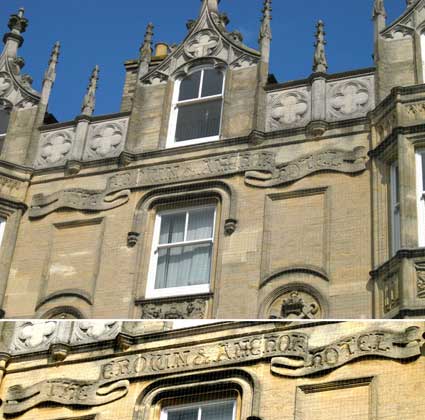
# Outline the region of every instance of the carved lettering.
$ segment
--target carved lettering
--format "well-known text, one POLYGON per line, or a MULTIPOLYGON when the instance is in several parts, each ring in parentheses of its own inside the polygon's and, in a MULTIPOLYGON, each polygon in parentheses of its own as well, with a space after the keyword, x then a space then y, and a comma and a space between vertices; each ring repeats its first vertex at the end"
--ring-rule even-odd
POLYGON ((310 348, 307 335, 301 332, 291 331, 233 339, 201 345, 189 346, 174 350, 145 352, 113 359, 105 363, 101 368, 98 380, 92 382, 67 379, 48 380, 26 388, 15 386, 8 389, 3 412, 9 414, 22 412, 43 402, 50 401, 62 404, 91 405, 100 405, 120 398, 128 392, 129 380, 147 376, 167 374, 191 370, 217 367, 271 358, 271 371, 276 374, 291 377, 300 377, 336 368, 363 356, 376 356, 397 359, 410 359, 420 354, 420 348, 423 342, 418 327, 408 327, 405 332, 377 331, 369 331, 341 339, 329 345, 318 348, 310 348))

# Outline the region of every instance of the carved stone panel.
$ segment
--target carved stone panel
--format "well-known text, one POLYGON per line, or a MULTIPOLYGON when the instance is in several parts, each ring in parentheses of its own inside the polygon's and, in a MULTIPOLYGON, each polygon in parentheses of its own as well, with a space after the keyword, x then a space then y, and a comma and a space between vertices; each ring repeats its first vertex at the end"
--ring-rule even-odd
POLYGON ((172 302, 168 301, 161 302, 161 301, 146 302, 142 304, 142 313, 141 318, 144 319, 204 319, 206 316, 207 303, 205 299, 198 298, 194 299, 187 298, 183 301, 172 302))
POLYGON ((271 305, 269 311, 269 319, 319 319, 323 318, 323 311, 319 302, 318 299, 306 291, 295 288, 289 290, 277 298, 271 305))
POLYGON ((383 295, 383 300, 384 312, 386 313, 397 307, 400 303, 399 286, 399 280, 398 273, 393 273, 385 279, 384 278, 382 291, 383 295))
POLYGON ((417 279, 416 283, 417 287, 417 297, 420 298, 425 298, 425 261, 420 261, 415 264, 417 279))
POLYGON ((83 157, 86 160, 100 159, 110 157, 116 157, 123 151, 127 131, 128 119, 120 119, 122 120, 110 121, 90 125, 87 142, 83 157))
POLYGON ((306 125, 311 120, 311 94, 307 88, 299 88, 301 89, 271 94, 268 96, 267 115, 267 130, 270 131, 306 125))
POLYGON ((121 327, 121 322, 115 321, 103 321, 97 320, 95 321, 82 321, 74 323, 74 327, 70 341, 71 344, 78 344, 88 342, 95 342, 103 340, 111 339, 115 338, 120 331, 121 327))
POLYGON ((26 321, 17 325, 15 329, 13 340, 12 339, 11 351, 18 353, 30 351, 42 350, 46 349, 53 343, 59 332, 59 323, 56 321, 26 321))
POLYGON ((63 165, 67 161, 70 156, 75 136, 75 132, 74 128, 69 128, 51 132, 42 133, 40 137, 39 145, 36 162, 36 167, 47 167, 63 165))
POLYGON ((329 83, 327 86, 327 121, 340 120, 354 118, 365 116, 368 112, 372 110, 374 106, 373 78, 369 77, 368 78, 354 79, 329 83))
POLYGON ((189 57, 194 58, 201 58, 206 56, 210 56, 214 54, 218 51, 221 44, 219 35, 213 31, 208 29, 204 29, 194 34, 190 40, 186 43, 185 48, 185 52, 189 57))

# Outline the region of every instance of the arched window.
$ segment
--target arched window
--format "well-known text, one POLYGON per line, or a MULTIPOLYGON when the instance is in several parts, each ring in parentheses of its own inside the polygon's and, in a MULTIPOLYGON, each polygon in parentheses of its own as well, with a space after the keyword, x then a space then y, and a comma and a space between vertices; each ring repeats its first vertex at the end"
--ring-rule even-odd
POLYGON ((213 68, 201 68, 191 73, 177 82, 174 94, 167 147, 173 147, 199 143, 205 141, 218 140, 220 133, 223 100, 224 80, 224 74, 221 69, 213 68))
POLYGON ((10 115, 10 108, 9 104, 0 102, 0 152, 1 152, 6 135, 9 123, 10 115))

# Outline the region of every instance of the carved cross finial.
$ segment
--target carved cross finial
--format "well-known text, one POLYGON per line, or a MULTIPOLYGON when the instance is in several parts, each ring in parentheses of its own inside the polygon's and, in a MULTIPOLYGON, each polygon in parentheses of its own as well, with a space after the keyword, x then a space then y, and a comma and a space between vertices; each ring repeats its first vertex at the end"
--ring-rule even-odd
POLYGON ((376 18, 378 16, 382 16, 386 18, 387 15, 386 12, 384 4, 384 0, 374 0, 373 17, 374 18, 376 18))
POLYGON ((316 33, 315 52, 314 57, 313 72, 320 72, 324 73, 328 70, 328 65, 326 57, 325 48, 326 43, 325 38, 324 24, 323 21, 319 20, 316 26, 317 30, 316 33))
POLYGON ((54 83, 56 76, 56 68, 58 61, 60 53, 60 45, 59 41, 57 42, 56 42, 52 50, 49 62, 48 68, 45 73, 44 78, 44 82, 49 81, 53 83, 54 83))
POLYGON ((154 26, 151 22, 147 26, 145 34, 143 43, 140 49, 140 61, 150 63, 152 56, 152 46, 153 32, 154 26))
POLYGON ((95 107, 95 99, 97 87, 97 82, 99 78, 99 67, 100 66, 96 65, 92 72, 87 90, 83 103, 81 113, 83 115, 91 116, 93 114, 95 107))
POLYGON ((28 21, 24 16, 24 9, 20 8, 17 14, 15 14, 11 15, 8 24, 9 29, 15 34, 19 35, 25 32, 28 25, 28 21))
POLYGON ((262 22, 260 31, 259 42, 260 42, 264 39, 266 39, 271 40, 272 38, 271 23, 272 17, 271 13, 272 11, 272 0, 264 0, 263 14, 261 22, 262 22))

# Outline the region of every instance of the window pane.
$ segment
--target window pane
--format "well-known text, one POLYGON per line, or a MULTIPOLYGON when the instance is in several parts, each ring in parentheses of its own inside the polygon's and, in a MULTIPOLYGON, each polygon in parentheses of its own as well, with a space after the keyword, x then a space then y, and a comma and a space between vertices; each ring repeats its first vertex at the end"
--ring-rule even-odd
POLYGON ((197 72, 192 74, 184 78, 180 84, 179 101, 197 98, 199 97, 199 91, 201 75, 202 71, 197 72))
POLYGON ((221 111, 222 99, 210 101, 203 103, 194 104, 187 106, 179 106, 175 142, 213 136, 218 135, 220 129, 221 111))
POLYGON ((160 238, 159 243, 162 244, 181 242, 184 240, 184 234, 186 218, 186 211, 181 213, 175 213, 161 216, 161 225, 160 238))
POLYGON ((8 126, 10 117, 10 113, 6 110, 2 109, 0 109, 0 135, 5 134, 7 131, 8 126))
POLYGON ((232 420, 233 416, 233 411, 234 401, 226 401, 228 402, 223 402, 215 404, 207 405, 202 407, 201 420, 232 420))
POLYGON ((204 97, 220 94, 222 93, 223 85, 223 72, 215 69, 209 69, 204 71, 204 76, 201 96, 204 97))
POLYGON ((422 190, 425 191, 425 153, 423 153, 421 154, 422 170, 422 190))
POLYGON ((201 209, 193 210, 189 212, 189 219, 187 237, 188 241, 204 239, 212 238, 213 233, 214 215, 214 208, 203 208, 201 209))
POLYGON ((395 178, 394 180, 395 184, 394 189, 395 187, 395 203, 397 203, 397 205, 400 201, 400 193, 399 174, 399 169, 398 164, 394 169, 394 174, 395 178))
POLYGON ((168 413, 167 420, 197 420, 198 414, 198 408, 196 407, 190 408, 174 410, 170 410, 168 413))
POLYGON ((158 262, 155 288, 158 289, 208 284, 210 279, 212 243, 208 243, 191 246, 183 246, 168 248, 159 250, 158 255, 158 262))

